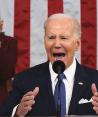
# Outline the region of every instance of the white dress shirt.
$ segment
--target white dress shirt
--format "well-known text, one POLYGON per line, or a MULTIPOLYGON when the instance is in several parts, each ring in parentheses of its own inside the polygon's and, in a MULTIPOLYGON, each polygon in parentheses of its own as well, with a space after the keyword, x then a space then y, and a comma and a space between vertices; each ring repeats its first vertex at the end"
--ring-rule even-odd
MULTIPOLYGON (((69 67, 66 69, 65 69, 64 73, 66 77, 67 78, 63 79, 64 85, 65 83, 66 97, 66 114, 68 114, 69 107, 72 95, 74 81, 74 77, 76 69, 76 62, 75 58, 74 58, 73 62, 70 67, 69 67)), ((53 70, 52 68, 52 64, 50 62, 49 65, 50 72, 52 84, 53 95, 54 93, 55 87, 58 80, 57 75, 53 70)))

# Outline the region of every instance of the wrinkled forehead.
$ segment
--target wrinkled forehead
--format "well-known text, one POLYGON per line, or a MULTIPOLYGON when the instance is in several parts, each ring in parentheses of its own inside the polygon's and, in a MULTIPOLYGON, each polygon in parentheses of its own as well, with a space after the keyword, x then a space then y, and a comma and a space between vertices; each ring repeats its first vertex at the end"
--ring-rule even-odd
POLYGON ((70 24, 72 22, 77 22, 77 19, 74 17, 68 14, 58 13, 56 14, 54 14, 48 17, 48 18, 45 22, 45 28, 49 22, 52 21, 63 21, 63 24, 65 20, 65 22, 69 20, 70 20, 70 24))
POLYGON ((46 26, 46 30, 61 30, 59 29, 64 30, 73 30, 74 28, 75 23, 74 22, 72 19, 68 18, 64 18, 60 19, 49 19, 47 22, 46 26))

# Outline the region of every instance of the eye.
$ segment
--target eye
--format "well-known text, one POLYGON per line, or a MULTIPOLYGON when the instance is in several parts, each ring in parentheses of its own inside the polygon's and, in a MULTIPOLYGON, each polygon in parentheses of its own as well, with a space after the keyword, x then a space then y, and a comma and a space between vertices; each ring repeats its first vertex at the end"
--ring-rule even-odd
POLYGON ((68 37, 63 36, 59 37, 64 40, 68 39, 68 37))
POLYGON ((48 36, 48 39, 55 39, 55 36, 48 36))

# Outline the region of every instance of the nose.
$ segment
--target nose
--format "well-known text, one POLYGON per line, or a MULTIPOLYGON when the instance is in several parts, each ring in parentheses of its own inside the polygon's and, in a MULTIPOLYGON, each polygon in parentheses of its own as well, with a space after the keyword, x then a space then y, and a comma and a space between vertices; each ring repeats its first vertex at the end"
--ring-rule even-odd
POLYGON ((59 38, 56 38, 55 40, 54 47, 57 49, 61 48, 61 43, 59 38))

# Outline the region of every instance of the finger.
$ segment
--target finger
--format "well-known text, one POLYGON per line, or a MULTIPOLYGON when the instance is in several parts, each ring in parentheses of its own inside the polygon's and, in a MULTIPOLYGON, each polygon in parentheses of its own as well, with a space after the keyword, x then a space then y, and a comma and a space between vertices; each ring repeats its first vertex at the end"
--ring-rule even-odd
MULTIPOLYGON (((26 101, 22 101, 19 105, 16 113, 19 115, 22 115, 23 116, 27 114, 29 110, 30 111, 32 109, 32 105, 35 104, 35 100, 30 100, 26 101)), ((24 96, 24 98, 27 97, 31 97, 29 96, 24 96)))
POLYGON ((34 87, 36 88, 32 91, 27 92, 23 97, 21 101, 26 101, 34 99, 36 95, 37 95, 39 91, 39 87, 34 87))
POLYGON ((34 91, 33 89, 33 94, 34 98, 35 98, 39 91, 39 87, 35 87, 34 91))
POLYGON ((35 100, 30 100, 25 102, 22 104, 26 107, 27 106, 32 106, 35 102, 35 100))
POLYGON ((96 101, 92 101, 93 106, 98 107, 98 102, 96 101))
POLYGON ((98 92, 96 92, 94 96, 93 95, 92 100, 98 103, 98 92))
POLYGON ((34 100, 34 96, 24 96, 21 100, 22 103, 25 102, 32 100, 34 100))
POLYGON ((23 102, 31 100, 34 100, 34 96, 32 95, 30 96, 23 96, 22 100, 20 101, 23 102))
POLYGON ((27 106, 25 107, 24 108, 24 112, 27 113, 28 113, 28 110, 29 112, 32 108, 32 106, 27 106))
POLYGON ((97 91, 97 89, 95 83, 93 83, 91 87, 91 89, 94 96, 97 91))
POLYGON ((16 115, 21 116, 25 116, 28 112, 28 108, 20 104, 19 105, 16 111, 16 115))
POLYGON ((28 92, 23 96, 30 96, 34 93, 32 91, 30 91, 28 92))
POLYGON ((93 109, 95 110, 96 114, 98 114, 98 107, 95 107, 94 105, 93 109))
POLYGON ((39 87, 34 87, 36 88, 32 91, 27 92, 24 96, 29 96, 33 95, 36 96, 36 93, 40 92, 39 91, 39 87))
POLYGON ((31 105, 30 107, 29 105, 27 108, 28 111, 31 111, 32 109, 31 105))
POLYGON ((29 112, 32 108, 32 105, 36 102, 34 101, 31 102, 30 100, 27 104, 27 102, 21 103, 19 105, 17 111, 17 113, 24 115, 27 113, 28 113, 28 110, 29 112))
POLYGON ((32 91, 26 93, 23 97, 21 101, 23 103, 26 105, 30 103, 30 101, 30 99, 32 103, 33 101, 32 105, 33 103, 34 105, 34 99, 38 93, 39 91, 39 87, 34 87, 36 88, 32 91))

